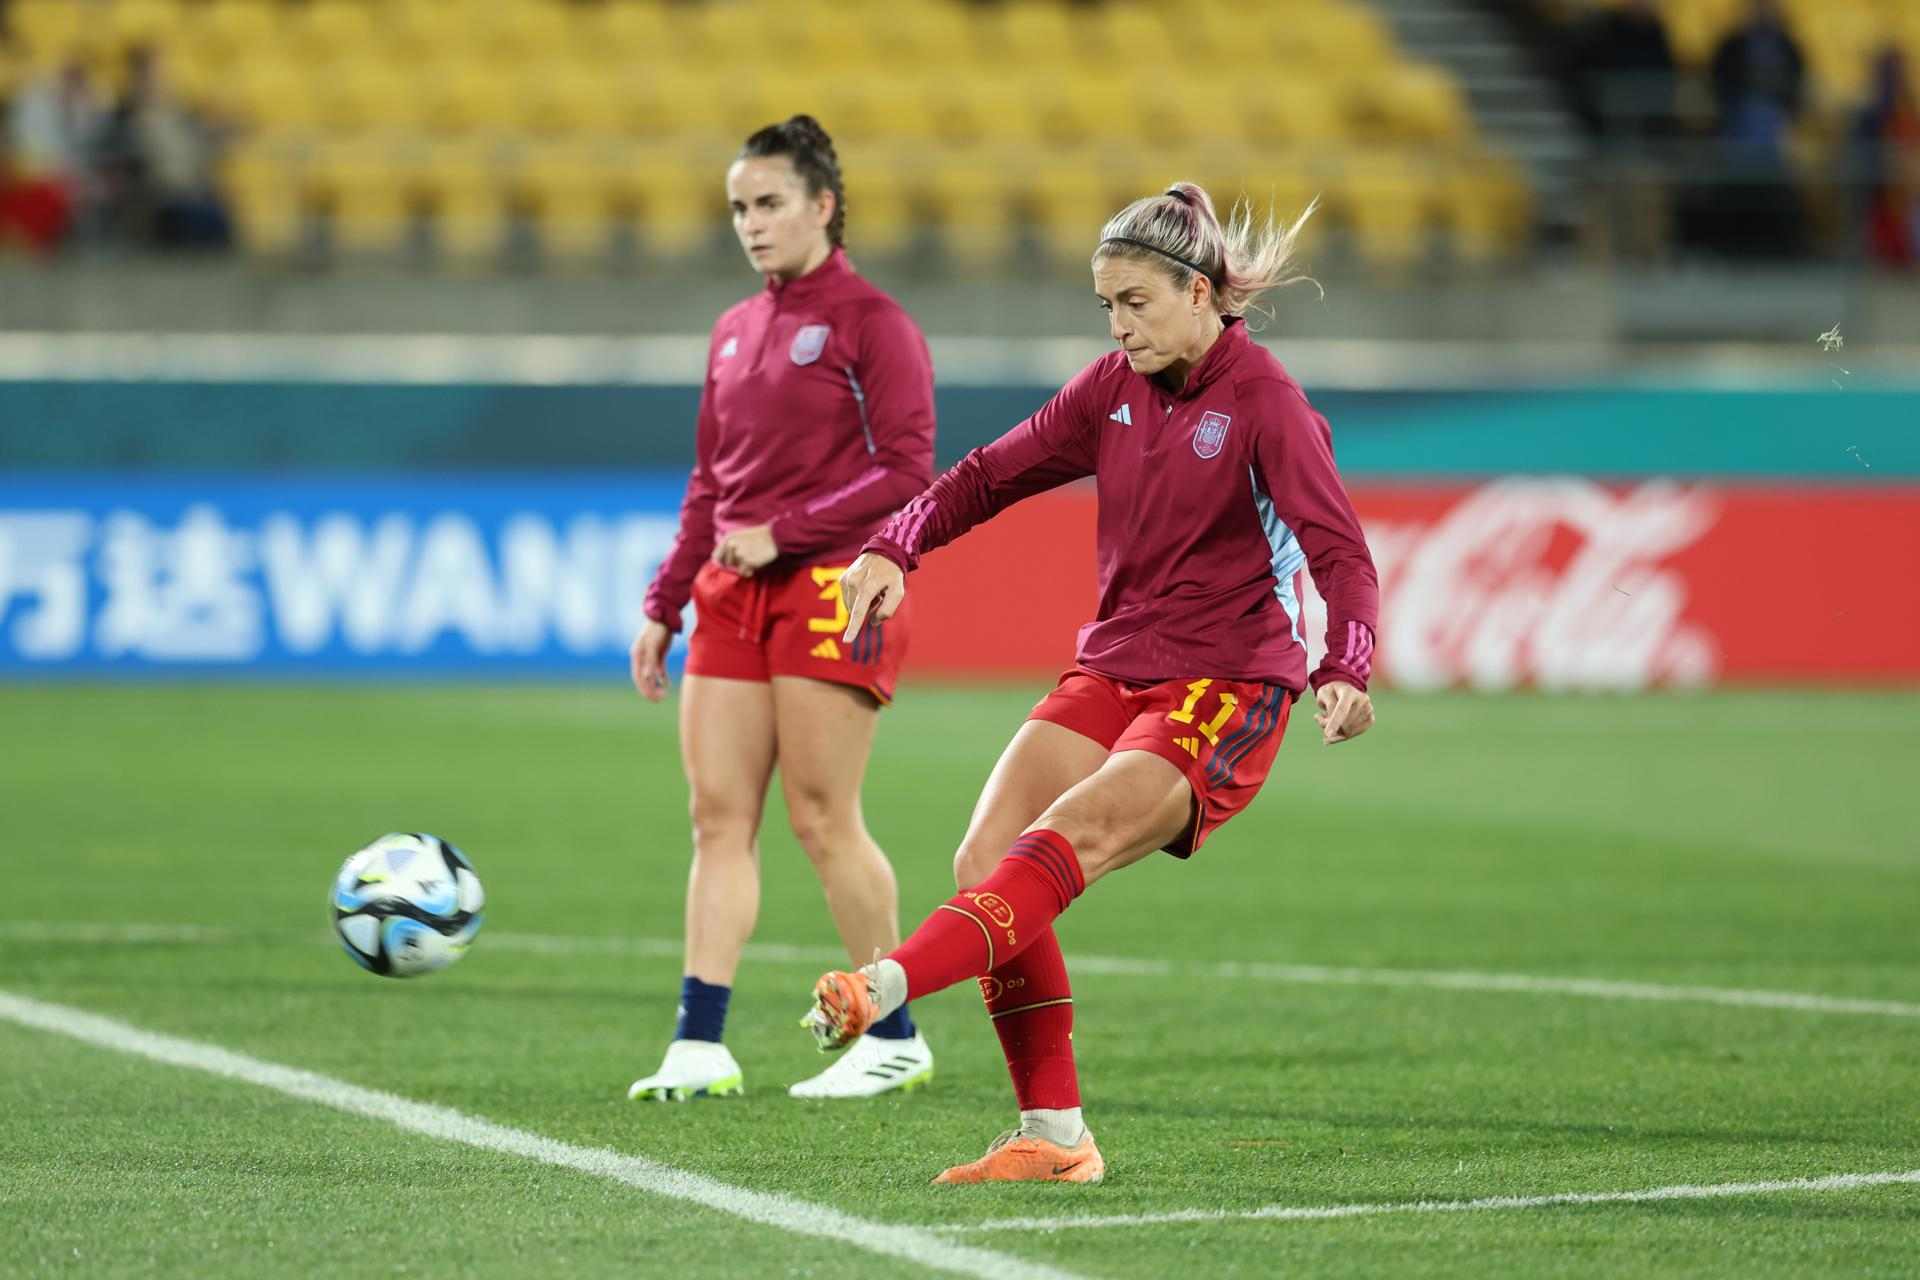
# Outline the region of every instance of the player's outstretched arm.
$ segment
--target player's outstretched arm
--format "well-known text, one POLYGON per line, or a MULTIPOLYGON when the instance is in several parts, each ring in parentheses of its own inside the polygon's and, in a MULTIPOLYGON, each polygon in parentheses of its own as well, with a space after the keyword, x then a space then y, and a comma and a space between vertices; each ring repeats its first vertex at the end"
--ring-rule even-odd
POLYGON ((848 612, 849 620, 842 643, 852 643, 869 619, 877 625, 891 618, 898 609, 905 593, 905 571, 886 557, 867 551, 856 559, 839 581, 848 612))

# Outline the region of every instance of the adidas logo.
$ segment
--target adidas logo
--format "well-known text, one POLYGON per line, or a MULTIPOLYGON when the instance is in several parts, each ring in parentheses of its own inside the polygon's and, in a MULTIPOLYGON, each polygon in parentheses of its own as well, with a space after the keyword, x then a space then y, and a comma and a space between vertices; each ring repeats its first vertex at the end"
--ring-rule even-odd
POLYGON ((1117 422, 1123 425, 1131 425, 1130 405, 1124 403, 1115 411, 1109 414, 1109 420, 1117 422))
POLYGON ((810 656, 828 660, 839 660, 842 655, 839 646, 831 636, 823 640, 810 651, 810 656))
POLYGON ((1197 760, 1199 739, 1195 737, 1181 737, 1174 739, 1175 745, 1186 751, 1197 760))
POLYGON ((863 1074, 885 1080, 895 1079, 922 1065, 917 1058, 903 1056, 898 1056, 876 1064, 863 1074))

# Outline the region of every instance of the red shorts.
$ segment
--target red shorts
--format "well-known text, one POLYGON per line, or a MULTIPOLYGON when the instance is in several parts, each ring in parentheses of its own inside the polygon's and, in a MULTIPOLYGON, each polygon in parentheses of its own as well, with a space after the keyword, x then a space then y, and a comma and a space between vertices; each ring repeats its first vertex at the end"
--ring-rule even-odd
POLYGON ((692 599, 698 620, 689 639, 688 674, 764 682, 775 676, 801 676, 868 690, 883 703, 891 702, 906 648, 909 601, 885 624, 867 626, 850 646, 842 640, 849 618, 838 584, 847 565, 807 565, 783 572, 744 577, 710 562, 700 568, 693 585, 692 599))
POLYGON ((1167 759, 1187 776, 1193 792, 1193 815, 1187 828, 1165 850, 1185 858, 1201 847, 1209 835, 1250 803, 1268 777, 1285 729, 1293 694, 1282 685, 1200 678, 1139 686, 1077 667, 1064 673, 1055 689, 1034 708, 1029 718, 1059 724, 1099 743, 1110 751, 1145 750, 1167 759))

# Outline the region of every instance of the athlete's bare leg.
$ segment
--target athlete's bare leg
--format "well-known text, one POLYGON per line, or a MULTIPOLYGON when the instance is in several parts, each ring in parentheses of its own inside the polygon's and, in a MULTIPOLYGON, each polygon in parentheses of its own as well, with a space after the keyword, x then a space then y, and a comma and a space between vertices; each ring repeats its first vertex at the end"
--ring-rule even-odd
POLYGON ((771 681, 781 783, 795 837, 813 865, 839 933, 853 963, 862 964, 897 945, 899 938, 896 878, 888 860, 865 826, 861 808, 861 788, 879 717, 879 703, 865 690, 804 677, 777 676, 771 681))
POLYGON ((731 987, 742 951, 756 923, 760 896, 757 836, 775 753, 774 698, 767 683, 688 674, 681 690, 680 735, 683 763, 689 786, 693 850, 686 902, 684 972, 709 984, 731 987))
POLYGON ((1180 769, 1156 753, 1127 749, 1110 755, 1097 771, 1059 797, 1028 829, 1053 831, 1073 847, 1087 887, 1112 871, 1134 863, 1165 846, 1181 834, 1191 820, 1193 800, 1192 786, 1180 769))
POLYGON ((1030 720, 1023 724, 1002 754, 977 800, 967 832, 954 858, 956 884, 965 889, 989 875, 1015 839, 1030 827, 1072 788, 1094 775, 1109 757, 1106 747, 1074 731, 1048 721, 1030 720))

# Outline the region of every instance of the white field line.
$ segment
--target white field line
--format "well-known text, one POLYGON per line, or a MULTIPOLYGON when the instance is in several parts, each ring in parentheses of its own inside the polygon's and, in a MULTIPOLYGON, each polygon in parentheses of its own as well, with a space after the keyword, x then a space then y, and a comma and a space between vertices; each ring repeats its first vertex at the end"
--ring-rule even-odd
POLYGON ((1836 1192, 1899 1184, 1920 1184, 1920 1170, 1784 1180, 1672 1186, 1633 1191, 1490 1197, 1472 1200, 1350 1204, 1313 1207, 1270 1206, 1249 1210, 1188 1210, 1128 1215, 988 1219, 977 1223, 936 1226, 930 1229, 949 1234, 992 1231, 1037 1231, 1239 1221, 1308 1221, 1404 1214, 1456 1213, 1594 1205, 1633 1204, 1774 1194, 1836 1192))
POLYGON ((1005 1254, 948 1240, 923 1228, 864 1220, 822 1205, 738 1187, 637 1156, 604 1149, 577 1146, 444 1108, 361 1087, 319 1074, 258 1059, 209 1044, 160 1034, 71 1007, 0 991, 0 1018, 103 1048, 248 1083, 348 1113, 383 1121, 418 1134, 579 1171, 666 1198, 689 1202, 738 1218, 798 1235, 817 1237, 942 1272, 991 1280, 1022 1276, 1031 1280, 1075 1280, 1072 1273, 1005 1254))
MULTIPOLYGON (((1607 1000, 1708 1004, 1826 1014, 1920 1019, 1920 1003, 1796 992, 1488 972, 1341 967, 1253 962, 1182 964, 1161 960, 1078 953, 1068 958, 1071 973, 1104 976, 1191 977, 1219 981, 1248 981, 1284 984, 1365 986, 1569 996, 1607 1000)), ((79 944, 236 944, 281 940, 283 936, 191 925, 77 923, 22 921, 0 923, 0 939, 79 944)), ((498 932, 482 934, 481 948, 551 955, 620 955, 677 959, 683 951, 678 939, 556 935, 498 932)), ((744 952, 749 962, 823 967, 846 961, 839 948, 751 943, 744 952)))

